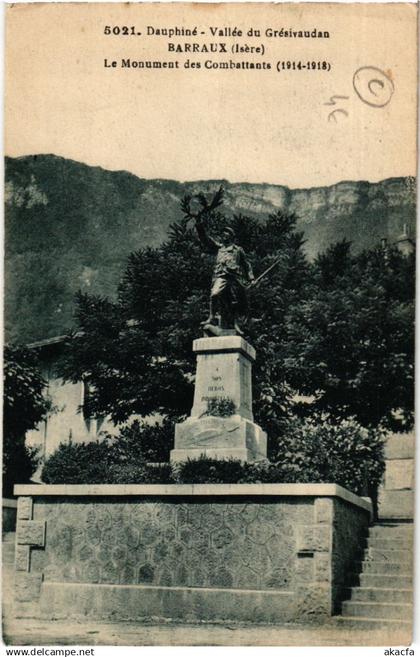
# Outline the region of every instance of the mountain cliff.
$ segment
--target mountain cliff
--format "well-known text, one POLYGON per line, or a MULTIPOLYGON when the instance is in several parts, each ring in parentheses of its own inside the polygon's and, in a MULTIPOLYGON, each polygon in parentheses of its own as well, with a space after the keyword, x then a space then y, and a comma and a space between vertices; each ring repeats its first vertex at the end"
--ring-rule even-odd
POLYGON ((5 320, 6 338, 15 341, 29 341, 46 338, 65 332, 72 324, 74 294, 79 289, 113 297, 129 252, 148 245, 157 245, 165 238, 169 225, 181 217, 180 200, 185 193, 210 192, 223 184, 225 191, 224 213, 240 213, 262 218, 279 209, 297 214, 299 229, 305 233, 307 255, 312 258, 332 242, 346 238, 351 240, 356 251, 375 245, 385 236, 392 243, 401 232, 403 224, 407 224, 412 236, 415 229, 415 180, 411 178, 394 178, 375 183, 365 181, 343 182, 328 187, 293 189, 279 185, 202 181, 182 183, 169 180, 146 180, 124 171, 109 171, 52 155, 39 155, 6 159, 5 176, 6 223, 5 230, 5 320))

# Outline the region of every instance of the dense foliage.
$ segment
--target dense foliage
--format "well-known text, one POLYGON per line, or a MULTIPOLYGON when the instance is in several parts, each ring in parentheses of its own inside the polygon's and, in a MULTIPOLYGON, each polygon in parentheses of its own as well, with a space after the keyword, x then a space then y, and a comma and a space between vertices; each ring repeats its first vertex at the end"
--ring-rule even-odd
POLYGON ((61 444, 55 452, 45 461, 42 472, 42 481, 49 484, 58 483, 62 484, 89 483, 111 483, 109 480, 109 474, 112 463, 112 453, 106 440, 94 442, 84 443, 75 443, 61 444))
POLYGON ((140 458, 132 451, 129 441, 118 444, 110 438, 96 442, 63 444, 45 461, 42 472, 42 479, 45 483, 56 484, 127 483, 152 483, 169 482, 172 478, 171 465, 167 464, 150 464, 140 458))
POLYGON ((160 463, 169 461, 170 451, 173 447, 174 431, 174 424, 166 419, 161 422, 150 423, 136 419, 129 424, 122 425, 117 440, 108 435, 108 440, 112 447, 113 461, 122 464, 127 461, 140 463, 145 462, 160 463))
POLYGON ((13 484, 18 483, 27 483, 37 468, 38 459, 36 450, 25 446, 25 433, 35 427, 47 414, 50 409, 50 403, 45 394, 45 382, 40 373, 38 366, 36 353, 20 346, 6 345, 4 351, 4 372, 3 437, 3 495, 10 496, 13 492, 13 484))
MULTIPOLYGON (((310 264, 302 250, 303 234, 295 231, 295 217, 279 212, 263 222, 239 215, 230 220, 214 211, 207 219, 209 231, 217 235, 228 222, 234 229, 239 243, 246 251, 257 276, 278 258, 280 263, 251 294, 251 317, 244 327, 246 336, 258 351, 253 374, 254 419, 268 432, 270 455, 276 450, 276 441, 286 430, 291 417, 325 412, 339 420, 353 416, 366 427, 410 428, 413 422, 414 290, 414 256, 404 256, 395 249, 374 249, 354 256, 348 243, 342 242, 332 246, 310 264)), ((185 218, 172 226, 167 241, 157 248, 145 248, 132 254, 121 282, 117 301, 80 293, 77 299, 77 318, 84 337, 70 340, 63 374, 74 382, 82 377, 92 385, 90 414, 110 414, 116 423, 124 422, 133 414, 146 415, 157 413, 174 421, 189 413, 192 403, 195 364, 191 346, 193 339, 200 335, 200 322, 206 317, 213 257, 203 252, 192 224, 185 218)))
POLYGON ((141 451, 133 452, 131 442, 108 439, 100 443, 61 445, 57 452, 48 459, 43 469, 43 480, 49 483, 243 483, 310 483, 331 482, 339 484, 359 494, 374 494, 384 470, 384 465, 381 435, 362 427, 352 420, 345 420, 338 424, 330 422, 328 418, 319 418, 308 421, 296 420, 290 424, 288 433, 277 441, 277 454, 272 463, 265 461, 254 464, 247 464, 235 459, 217 460, 205 457, 174 465, 150 463, 141 458, 141 451))
POLYGON ((325 415, 315 415, 303 421, 295 419, 291 420, 287 431, 278 437, 272 451, 271 460, 281 470, 283 481, 307 483, 314 482, 333 482, 360 494, 372 494, 377 489, 384 471, 383 432, 363 427, 353 418, 341 420, 325 415))
POLYGON ((381 424, 394 430, 411 428, 413 421, 414 397, 414 334, 415 256, 405 257, 395 249, 389 249, 386 253, 378 249, 352 256, 349 243, 343 241, 331 247, 314 262, 306 298, 289 309, 286 325, 287 356, 284 361, 284 373, 289 383, 303 394, 314 395, 313 407, 319 410, 326 410, 338 417, 356 416, 362 424, 374 426, 381 424))
POLYGON ((148 477, 156 477, 158 481, 167 478, 167 470, 162 463, 169 461, 169 451, 172 447, 174 430, 172 423, 165 421, 161 423, 149 424, 135 419, 130 425, 123 425, 118 438, 105 434, 97 442, 62 444, 45 462, 42 473, 42 478, 45 483, 135 483, 139 481, 148 481, 148 477))

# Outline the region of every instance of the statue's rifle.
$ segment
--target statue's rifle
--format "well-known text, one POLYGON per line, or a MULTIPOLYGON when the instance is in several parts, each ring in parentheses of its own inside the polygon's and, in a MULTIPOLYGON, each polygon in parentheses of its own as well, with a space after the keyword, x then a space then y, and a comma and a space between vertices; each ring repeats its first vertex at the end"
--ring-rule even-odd
POLYGON ((257 286, 261 281, 264 278, 283 260, 283 256, 277 258, 266 270, 250 283, 247 287, 247 289, 250 289, 257 286))

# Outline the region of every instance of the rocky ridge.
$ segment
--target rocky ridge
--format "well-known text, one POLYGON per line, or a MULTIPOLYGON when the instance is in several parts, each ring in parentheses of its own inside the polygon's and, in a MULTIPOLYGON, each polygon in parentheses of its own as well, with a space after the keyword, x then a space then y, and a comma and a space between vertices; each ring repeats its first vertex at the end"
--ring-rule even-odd
POLYGON ((236 183, 220 180, 182 183, 170 180, 146 180, 124 171, 109 171, 52 155, 6 158, 5 179, 6 220, 5 239, 5 323, 7 340, 26 341, 46 338, 65 332, 72 323, 74 293, 79 289, 113 297, 129 253, 141 247, 158 245, 165 238, 169 225, 180 218, 180 200, 185 193, 211 192, 223 184, 225 191, 224 212, 228 215, 241 213, 262 219, 277 210, 296 213, 298 227, 306 236, 305 250, 311 259, 331 243, 345 238, 353 242, 353 250, 358 251, 376 245, 385 236, 390 243, 396 240, 405 223, 413 237, 415 228, 415 178, 394 178, 375 183, 364 181, 344 181, 328 187, 293 189, 281 185, 236 183))

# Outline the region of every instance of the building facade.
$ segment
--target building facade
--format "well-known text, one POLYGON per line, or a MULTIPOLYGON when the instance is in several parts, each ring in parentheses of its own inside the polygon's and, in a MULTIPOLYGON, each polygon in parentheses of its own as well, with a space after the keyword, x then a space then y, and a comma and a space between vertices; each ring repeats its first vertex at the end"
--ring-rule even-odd
POLYGON ((109 418, 92 418, 86 412, 86 403, 89 393, 89 389, 86 383, 82 381, 76 383, 66 382, 59 376, 57 365, 63 352, 66 336, 58 336, 53 338, 33 343, 27 346, 39 352, 40 368, 47 385, 46 393, 52 401, 52 410, 44 421, 39 424, 37 428, 28 432, 26 436, 26 442, 28 446, 37 447, 43 460, 52 454, 62 444, 87 442, 97 440, 104 431, 113 435, 117 433, 115 426, 109 418))

